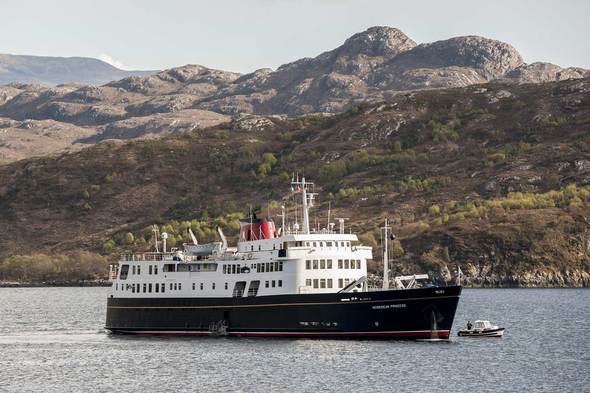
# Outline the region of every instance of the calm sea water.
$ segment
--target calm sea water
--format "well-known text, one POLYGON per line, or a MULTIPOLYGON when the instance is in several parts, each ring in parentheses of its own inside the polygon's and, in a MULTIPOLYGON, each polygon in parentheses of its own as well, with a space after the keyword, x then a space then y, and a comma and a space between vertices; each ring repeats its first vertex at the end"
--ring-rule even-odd
POLYGON ((30 288, 16 289, 0 288, 0 392, 186 392, 234 391, 253 392, 353 392, 515 392, 590 392, 590 290, 564 289, 531 290, 527 289, 465 290, 461 299, 451 342, 417 342, 281 339, 199 338, 137 338, 108 335, 103 330, 107 288, 30 288), (505 326, 507 331, 503 339, 474 339, 456 337, 456 329, 467 320, 484 317, 505 326))

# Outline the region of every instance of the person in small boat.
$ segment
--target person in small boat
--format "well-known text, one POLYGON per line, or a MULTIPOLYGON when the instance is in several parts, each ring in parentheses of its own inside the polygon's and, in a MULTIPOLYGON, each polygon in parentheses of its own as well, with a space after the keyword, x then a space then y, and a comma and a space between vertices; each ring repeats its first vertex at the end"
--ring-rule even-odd
POLYGON ((471 330, 473 326, 471 322, 469 320, 467 323, 467 330, 471 330))

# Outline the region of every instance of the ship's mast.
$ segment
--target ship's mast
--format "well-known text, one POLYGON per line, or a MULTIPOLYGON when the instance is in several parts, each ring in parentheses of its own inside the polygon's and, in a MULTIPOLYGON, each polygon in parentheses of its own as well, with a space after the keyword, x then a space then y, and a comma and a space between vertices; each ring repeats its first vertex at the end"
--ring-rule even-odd
POLYGON ((384 238, 383 261, 383 283, 382 287, 384 290, 389 289, 389 269, 388 246, 388 231, 390 228, 388 225, 388 220, 389 219, 385 218, 385 225, 380 229, 384 230, 384 238))
POLYGON ((307 192, 307 186, 312 185, 314 183, 306 182, 303 176, 300 182, 297 178, 297 181, 291 181, 291 185, 301 186, 303 209, 303 228, 302 232, 305 234, 310 234, 309 221, 309 208, 313 206, 313 200, 316 194, 307 192))

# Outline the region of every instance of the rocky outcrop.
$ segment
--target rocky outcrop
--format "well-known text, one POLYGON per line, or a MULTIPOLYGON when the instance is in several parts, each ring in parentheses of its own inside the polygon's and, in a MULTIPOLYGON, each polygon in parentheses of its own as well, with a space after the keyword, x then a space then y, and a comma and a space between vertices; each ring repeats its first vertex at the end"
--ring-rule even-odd
POLYGON ((578 79, 590 76, 590 72, 584 69, 572 67, 568 68, 563 68, 555 64, 540 62, 536 62, 531 64, 524 64, 508 72, 504 75, 504 79, 516 81, 520 83, 537 83, 573 79, 578 79))

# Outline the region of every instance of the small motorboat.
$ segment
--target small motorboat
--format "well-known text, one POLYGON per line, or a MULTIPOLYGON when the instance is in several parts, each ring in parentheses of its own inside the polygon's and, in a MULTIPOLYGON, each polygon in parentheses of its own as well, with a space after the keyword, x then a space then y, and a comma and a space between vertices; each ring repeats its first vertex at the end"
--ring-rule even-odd
POLYGON ((502 337, 504 333, 505 328, 492 325, 488 320, 476 320, 472 326, 470 322, 467 323, 467 328, 459 331, 457 336, 468 337, 502 337))

